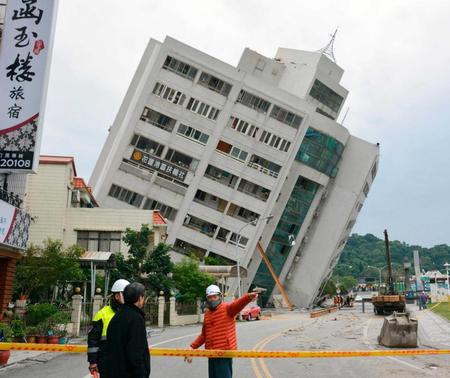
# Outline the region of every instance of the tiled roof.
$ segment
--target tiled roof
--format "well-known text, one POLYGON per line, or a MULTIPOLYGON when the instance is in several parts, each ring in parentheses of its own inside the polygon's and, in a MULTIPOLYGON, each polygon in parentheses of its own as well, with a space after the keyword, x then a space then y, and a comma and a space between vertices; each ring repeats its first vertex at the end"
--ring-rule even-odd
POLYGON ((90 197, 92 201, 97 207, 99 206, 92 192, 92 188, 88 186, 87 185, 82 177, 74 177, 73 182, 74 189, 82 189, 86 191, 90 197))
POLYGON ((153 226, 165 225, 167 224, 165 220, 161 215, 159 211, 155 210, 153 212, 153 226))

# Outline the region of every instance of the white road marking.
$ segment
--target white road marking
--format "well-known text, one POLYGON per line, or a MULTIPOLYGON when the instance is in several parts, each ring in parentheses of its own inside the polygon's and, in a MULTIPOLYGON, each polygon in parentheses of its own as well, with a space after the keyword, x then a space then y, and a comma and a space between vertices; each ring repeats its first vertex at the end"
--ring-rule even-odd
POLYGON ((194 333, 178 337, 170 339, 153 344, 150 345, 150 347, 153 347, 164 344, 179 340, 184 339, 190 337, 197 336, 201 333, 199 332, 195 332, 197 333, 194 333))

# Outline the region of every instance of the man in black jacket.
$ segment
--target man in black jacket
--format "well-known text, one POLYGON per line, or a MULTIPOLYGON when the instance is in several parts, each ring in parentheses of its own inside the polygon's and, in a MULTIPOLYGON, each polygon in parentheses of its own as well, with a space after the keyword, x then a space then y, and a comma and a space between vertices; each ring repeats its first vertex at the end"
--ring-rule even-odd
POLYGON ((107 332, 107 362, 106 373, 103 378, 146 378, 150 376, 150 360, 145 323, 145 316, 142 310, 145 300, 145 289, 143 285, 139 283, 132 283, 125 288, 123 295, 125 303, 121 311, 114 316, 109 325, 107 332))

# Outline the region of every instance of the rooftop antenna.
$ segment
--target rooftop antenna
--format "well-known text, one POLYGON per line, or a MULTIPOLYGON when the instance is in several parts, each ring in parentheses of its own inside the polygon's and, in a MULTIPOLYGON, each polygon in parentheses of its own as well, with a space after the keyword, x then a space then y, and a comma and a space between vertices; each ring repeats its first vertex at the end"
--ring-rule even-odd
POLYGON ((336 60, 334 54, 333 48, 335 39, 338 29, 337 27, 333 34, 330 34, 331 39, 327 44, 326 46, 319 50, 316 51, 325 55, 330 58, 331 58, 332 61, 336 63, 336 60))

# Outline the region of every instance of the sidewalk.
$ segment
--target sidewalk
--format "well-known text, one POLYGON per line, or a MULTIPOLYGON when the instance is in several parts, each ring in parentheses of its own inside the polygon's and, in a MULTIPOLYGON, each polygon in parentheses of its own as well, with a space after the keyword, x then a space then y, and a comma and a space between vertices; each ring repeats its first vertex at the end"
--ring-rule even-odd
POLYGON ((429 310, 430 309, 419 311, 415 305, 411 305, 407 308, 415 318, 419 320, 418 336, 420 345, 440 349, 449 349, 450 345, 450 322, 429 310))
MULTIPOLYGON (((29 351, 12 350, 11 355, 9 359, 7 364, 0 367, 0 373, 2 373, 8 369, 17 367, 17 366, 21 365, 37 363, 44 363, 61 354, 60 352, 55 353, 55 352, 29 351)), ((74 338, 70 339, 70 344, 83 344, 87 341, 85 337, 83 338, 74 338)))
MULTIPOLYGON (((13 350, 7 364, 0 367, 0 373, 4 373, 6 370, 11 369, 23 365, 38 363, 44 363, 49 361, 54 358, 64 353, 58 352, 27 351, 13 350)), ((147 327, 147 335, 150 337, 162 333, 164 329, 158 328, 151 328, 147 327)), ((69 341, 70 344, 87 344, 87 337, 81 337, 79 338, 71 338, 69 341)))

